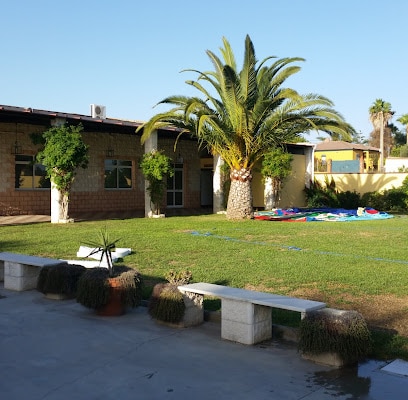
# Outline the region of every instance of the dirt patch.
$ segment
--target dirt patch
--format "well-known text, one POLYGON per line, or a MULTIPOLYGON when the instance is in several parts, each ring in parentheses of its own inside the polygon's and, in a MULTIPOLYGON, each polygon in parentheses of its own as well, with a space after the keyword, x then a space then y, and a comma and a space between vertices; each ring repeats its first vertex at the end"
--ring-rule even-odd
MULTIPOLYGON (((321 292, 316 288, 311 286, 298 288, 289 292, 288 295, 290 296, 319 301, 327 303, 330 307, 345 310, 354 310, 359 312, 363 315, 369 326, 394 331, 400 335, 408 337, 408 296, 399 297, 394 295, 374 295, 354 296, 344 291, 334 296, 321 292)), ((254 290, 267 292, 272 290, 261 286, 246 285, 245 289, 254 290)), ((335 291, 340 292, 342 288, 338 287, 335 291)))
POLYGON ((408 337, 408 296, 398 297, 394 295, 374 295, 354 296, 348 293, 337 294, 335 298, 320 292, 316 289, 308 288, 303 288, 291 292, 290 295, 329 303, 331 308, 347 310, 354 310, 359 312, 363 315, 370 327, 381 328, 388 330, 392 330, 403 336, 408 337))

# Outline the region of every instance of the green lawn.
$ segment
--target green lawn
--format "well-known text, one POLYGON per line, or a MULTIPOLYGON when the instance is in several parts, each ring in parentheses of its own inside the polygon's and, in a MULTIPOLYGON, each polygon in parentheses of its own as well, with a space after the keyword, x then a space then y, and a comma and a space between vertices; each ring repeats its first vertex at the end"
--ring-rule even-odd
MULTIPOLYGON (((228 221, 222 214, 190 217, 173 217, 161 219, 138 219, 79 222, 64 225, 38 224, 0 227, 0 250, 49 257, 74 259, 79 246, 96 237, 99 230, 106 227, 112 238, 119 238, 118 247, 130 247, 133 252, 123 260, 125 264, 137 268, 143 275, 148 286, 145 296, 153 283, 162 279, 170 269, 182 270, 187 269, 192 271, 194 280, 255 289, 325 301, 329 306, 337 308, 371 309, 367 314, 377 327, 398 330, 398 345, 391 346, 383 356, 392 356, 396 350, 401 357, 408 358, 408 317, 401 325, 401 317, 389 318, 389 314, 408 314, 408 291, 408 260, 406 246, 408 227, 408 217, 400 216, 386 220, 351 222, 318 222, 298 223, 259 221, 254 220, 234 222, 228 221), (383 310, 388 317, 382 321, 380 308, 392 307, 381 299, 391 299, 405 303, 405 309, 383 310), (380 306, 374 301, 380 299, 380 306)), ((382 344, 385 340, 382 336, 378 339, 382 344)), ((391 339, 387 336, 388 346, 391 339)))

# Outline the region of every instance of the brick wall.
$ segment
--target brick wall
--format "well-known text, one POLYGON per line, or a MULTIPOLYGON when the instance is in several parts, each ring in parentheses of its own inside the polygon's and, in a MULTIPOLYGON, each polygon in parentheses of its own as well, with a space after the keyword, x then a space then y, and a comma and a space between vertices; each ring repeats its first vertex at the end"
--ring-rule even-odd
MULTIPOLYGON (((84 142, 90 146, 89 153, 89 165, 87 169, 79 169, 72 189, 69 207, 69 213, 116 211, 144 211, 144 204, 145 188, 144 179, 138 166, 139 162, 144 150, 139 137, 134 135, 111 133, 83 132, 84 142), (132 189, 104 189, 104 164, 107 148, 114 150, 114 159, 132 160, 132 189)), ((25 124, 14 124, 0 123, 0 158, 2 162, 2 172, 0 176, 0 215, 35 214, 50 215, 50 189, 20 190, 15 188, 15 161, 11 149, 15 141, 17 128, 17 137, 25 155, 36 155, 38 148, 32 144, 29 134, 35 132, 44 132, 48 127, 25 124)), ((180 141, 174 153, 174 138, 159 138, 159 149, 164 150, 166 154, 174 160, 178 157, 183 157, 184 173, 184 208, 200 208, 200 162, 196 141, 180 141)))
MULTIPOLYGON (((183 160, 183 185, 184 191, 183 204, 183 208, 189 209, 200 208, 200 170, 201 172, 200 160, 197 143, 189 140, 178 142, 176 149, 174 149, 174 139, 161 139, 159 136, 158 145, 158 150, 163 150, 167 156, 169 156, 174 161, 181 157, 183 160)), ((163 210, 165 210, 165 205, 162 206, 163 210)))

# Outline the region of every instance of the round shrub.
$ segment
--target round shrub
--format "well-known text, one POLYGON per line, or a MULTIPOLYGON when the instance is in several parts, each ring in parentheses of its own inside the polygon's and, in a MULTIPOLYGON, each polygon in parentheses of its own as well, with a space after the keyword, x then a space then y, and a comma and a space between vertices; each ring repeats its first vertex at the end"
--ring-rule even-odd
POLYGON ((182 293, 178 290, 177 285, 166 283, 161 283, 156 285, 153 289, 152 295, 149 302, 149 306, 148 310, 150 315, 157 320, 170 323, 178 323, 182 321, 185 311, 185 306, 182 293))
POLYGON ((345 311, 329 309, 325 309, 306 314, 300 325, 300 338, 298 346, 301 352, 313 354, 319 354, 328 352, 337 353, 347 363, 353 363, 367 356, 371 348, 371 335, 365 320, 361 314, 355 311, 345 311))
POLYGON ((110 295, 110 288, 109 279, 114 279, 120 282, 121 294, 123 303, 128 307, 136 307, 141 304, 142 298, 142 289, 143 283, 141 275, 137 270, 124 266, 115 266, 114 277, 110 278, 108 269, 99 267, 88 269, 81 277, 78 282, 77 297, 77 302, 88 308, 97 310, 108 303, 110 295))
POLYGON ((54 294, 65 295, 69 297, 75 297, 77 290, 78 281, 82 275, 86 270, 85 266, 73 264, 58 264, 60 265, 44 266, 41 270, 37 282, 37 290, 45 294, 54 294))

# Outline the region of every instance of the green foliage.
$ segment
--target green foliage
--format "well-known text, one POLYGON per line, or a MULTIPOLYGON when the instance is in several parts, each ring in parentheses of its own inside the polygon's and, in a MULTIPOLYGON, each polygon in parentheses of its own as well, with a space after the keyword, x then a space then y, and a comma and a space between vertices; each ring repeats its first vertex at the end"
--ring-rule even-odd
POLYGON ((187 284, 191 281, 192 277, 192 273, 188 270, 176 271, 172 269, 168 273, 165 277, 167 281, 171 284, 176 285, 183 285, 187 284))
POLYGON ((307 206, 311 208, 333 208, 356 209, 361 205, 360 195, 354 191, 341 192, 337 190, 335 182, 333 178, 329 181, 326 175, 325 182, 325 187, 318 181, 311 182, 309 186, 305 188, 307 202, 307 206))
POLYGON ((101 256, 100 261, 106 260, 108 269, 109 276, 112 277, 114 276, 114 267, 111 254, 113 250, 114 250, 119 239, 111 240, 108 232, 105 226, 105 229, 100 230, 98 240, 94 241, 87 242, 86 245, 94 249, 88 256, 88 257, 100 252, 101 256))
POLYGON ((90 268, 79 279, 77 291, 77 302, 88 308, 97 309, 108 303, 110 287, 108 281, 109 276, 106 268, 90 268))
MULTIPOLYGON (((194 97, 173 95, 164 99, 159 103, 172 106, 171 110, 154 115, 148 122, 137 129, 142 132, 142 144, 156 130, 164 126, 172 126, 193 136, 213 154, 219 154, 233 172, 232 185, 235 181, 246 180, 256 162, 272 149, 285 143, 292 142, 309 131, 318 131, 333 135, 340 134, 345 140, 350 139, 354 130, 333 107, 333 103, 326 97, 312 93, 302 96, 294 90, 284 86, 289 78, 300 70, 298 63, 305 60, 298 57, 289 57, 275 60, 274 57, 268 57, 258 62, 251 38, 247 35, 245 39, 243 67, 239 71, 230 43, 224 37, 220 57, 208 49, 207 54, 214 67, 214 71, 204 72, 196 70, 187 70, 196 74, 198 79, 185 82, 198 92, 194 97)), ((227 211, 227 218, 235 219, 247 218, 249 213, 247 209, 250 202, 252 189, 250 184, 244 202, 237 198, 242 192, 231 190, 227 211)))
POLYGON ((279 182, 280 184, 286 178, 290 175, 292 170, 291 165, 293 158, 293 156, 279 147, 277 147, 269 152, 265 154, 265 155, 262 161, 262 167, 261 172, 264 178, 270 178, 279 182))
POLYGON ((337 199, 340 207, 345 209, 352 210, 357 209, 362 204, 361 201, 360 194, 355 191, 347 191, 345 192, 337 192, 337 199))
POLYGON ((142 295, 143 281, 142 276, 137 270, 123 266, 115 266, 115 272, 116 278, 120 283, 121 289, 122 287, 123 300, 127 307, 135 308, 141 304, 142 299, 142 295))
POLYGON ((113 278, 110 278, 107 268, 88 268, 78 281, 77 296, 77 302, 88 308, 97 310, 108 303, 110 294, 110 290, 109 279, 117 279, 120 283, 123 303, 128 307, 136 307, 141 304, 142 296, 142 287, 143 283, 142 278, 139 272, 132 268, 124 266, 116 266, 113 278))
POLYGON ((305 190, 308 208, 323 208, 327 207, 332 208, 357 209, 359 207, 370 207, 380 211, 395 211, 402 212, 408 210, 408 179, 404 180, 402 187, 385 190, 381 192, 367 192, 362 195, 354 191, 341 192, 337 190, 333 179, 329 182, 326 176, 325 187, 316 180, 309 185, 305 190))
POLYGON ((284 179, 288 177, 291 174, 292 168, 291 164, 293 159, 293 156, 279 147, 277 147, 270 151, 271 152, 266 153, 262 161, 262 165, 261 172, 264 179, 269 178, 272 180, 272 189, 274 202, 275 203, 271 205, 274 207, 278 206, 279 201, 280 193, 284 179))
POLYGON ((178 286, 188 284, 192 278, 192 273, 188 270, 176 271, 172 269, 166 275, 166 280, 170 283, 158 283, 154 288, 149 303, 149 313, 154 318, 165 322, 176 323, 180 322, 184 315, 185 309, 185 305, 182 293, 178 290, 178 286))
POLYGON ((369 109, 369 113, 372 114, 376 114, 380 112, 389 113, 391 112, 391 107, 392 109, 391 103, 385 101, 381 99, 376 99, 370 107, 369 109))
POLYGON ((361 199, 361 203, 371 207, 378 210, 387 211, 394 211, 403 212, 408 209, 408 192, 401 188, 393 188, 379 192, 367 192, 362 195, 361 199))
POLYGON ((84 266, 72 264, 59 264, 61 265, 45 266, 41 269, 37 282, 37 290, 45 294, 63 294, 69 297, 75 297, 76 294, 78 281, 81 276, 86 270, 84 266))
POLYGON ((160 204, 163 198, 166 185, 165 176, 173 176, 174 172, 171 159, 165 155, 162 151, 153 150, 150 152, 144 154, 140 163, 140 167, 145 178, 149 183, 148 190, 152 204, 154 205, 154 210, 156 214, 160 214, 160 204))
MULTIPOLYGON (((235 222, 227 220, 223 215, 202 215, 198 216, 182 216, 159 219, 153 225, 150 220, 142 218, 105 220, 105 224, 114 237, 126 238, 126 247, 138 249, 126 257, 126 265, 141 271, 145 284, 144 299, 148 300, 154 285, 162 280, 170 268, 191 270, 195 281, 210 282, 235 287, 249 287, 262 291, 291 296, 305 295, 311 300, 325 301, 332 308, 355 308, 368 309, 368 314, 363 314, 370 326, 401 329, 401 320, 388 318, 391 312, 399 313, 396 309, 390 309, 388 314, 377 313, 378 300, 407 296, 408 279, 406 258, 406 240, 408 233, 408 215, 395 215, 392 219, 357 222, 321 222, 299 223, 262 222, 254 220, 235 222)), ((101 221, 79 221, 74 224, 57 226, 47 223, 7 226, 1 226, 0 250, 60 259, 71 259, 73 250, 78 248, 81 238, 91 237, 100 229, 101 221)), ((392 348, 393 358, 403 358, 407 360, 408 336, 403 329, 399 334, 393 333, 392 348)), ((209 300, 204 299, 206 309, 209 300)))
POLYGON ((58 190, 65 194, 69 193, 73 181, 78 167, 86 168, 88 164, 88 146, 83 142, 81 132, 84 130, 82 126, 63 125, 51 128, 44 132, 42 136, 44 143, 44 148, 37 154, 37 160, 45 165, 47 176, 51 178, 58 190))
POLYGON ((149 314, 154 318, 163 322, 178 323, 182 320, 185 312, 185 306, 182 293, 178 290, 177 285, 169 283, 163 283, 155 285, 149 303, 149 314))
POLYGON ((408 157, 408 145, 402 145, 399 149, 399 157, 408 157))
POLYGON ((406 193, 408 194, 408 176, 403 180, 402 184, 401 189, 402 190, 406 193))
POLYGON ((324 310, 322 311, 312 312, 307 314, 300 324, 300 338, 298 346, 301 352, 313 354, 318 354, 328 352, 333 352, 338 353, 343 360, 347 363, 358 361, 368 355, 371 348, 371 334, 365 321, 362 315, 355 311, 345 311, 332 314, 324 310))
POLYGON ((372 350, 369 356, 375 359, 388 360, 399 358, 406 360, 408 360, 408 338, 397 335, 395 331, 380 329, 375 329, 371 331, 372 337, 372 350))
POLYGON ((325 187, 319 181, 315 180, 310 183, 309 187, 305 187, 304 191, 305 191, 307 202, 307 206, 310 208, 314 208, 331 207, 335 208, 340 207, 339 201, 337 197, 338 194, 334 180, 328 181, 327 175, 325 181, 325 187))

